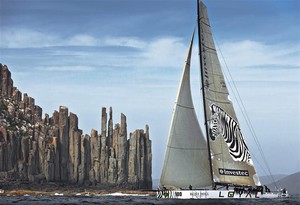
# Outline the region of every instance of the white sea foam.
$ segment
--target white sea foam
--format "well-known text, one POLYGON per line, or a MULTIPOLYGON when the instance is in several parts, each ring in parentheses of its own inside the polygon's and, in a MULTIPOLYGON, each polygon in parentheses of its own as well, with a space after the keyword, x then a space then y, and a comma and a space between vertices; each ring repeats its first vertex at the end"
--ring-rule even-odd
POLYGON ((129 194, 117 192, 113 193, 107 194, 101 194, 98 196, 149 196, 149 194, 129 194))

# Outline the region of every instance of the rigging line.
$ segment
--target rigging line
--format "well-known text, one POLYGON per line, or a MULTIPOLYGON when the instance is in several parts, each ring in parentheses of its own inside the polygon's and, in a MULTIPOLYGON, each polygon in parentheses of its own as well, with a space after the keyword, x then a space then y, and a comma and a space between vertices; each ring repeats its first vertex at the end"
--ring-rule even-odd
POLYGON ((249 153, 252 155, 250 156, 254 158, 253 159, 257 160, 254 162, 259 165, 259 166, 263 171, 267 176, 267 174, 268 173, 265 169, 265 167, 263 167, 263 166, 259 161, 257 157, 256 159, 256 157, 253 153, 249 153))
POLYGON ((224 75, 226 79, 228 82, 230 88, 233 92, 233 94, 242 113, 245 119, 249 129, 257 145, 262 158, 266 166, 274 184, 277 189, 279 189, 278 188, 275 181, 270 169, 269 165, 267 161, 261 146, 259 142, 256 134, 253 127, 251 122, 244 105, 240 95, 234 81, 226 62, 222 52, 216 39, 217 38, 214 38, 217 45, 218 49, 225 64, 225 66, 229 74, 230 79, 232 80, 232 83, 234 87, 234 90, 231 85, 232 84, 230 84, 226 74, 224 72, 224 75), (237 93, 238 99, 236 96, 235 91, 237 93))
MULTIPOLYGON (((247 125, 257 145, 262 158, 265 164, 269 174, 270 175, 272 180, 275 185, 276 188, 278 189, 269 165, 265 156, 262 148, 260 144, 257 136, 255 132, 251 122, 244 105, 240 95, 235 84, 231 74, 229 70, 221 50, 220 51, 220 52, 224 61, 227 70, 231 79, 232 79, 232 83, 236 91, 238 98, 238 100, 234 94, 234 96, 237 100, 239 106, 241 110, 243 115, 246 120, 247 125), (240 104, 241 102, 241 106, 240 104)), ((231 90, 233 90, 231 86, 230 85, 231 90)), ((227 76, 226 77, 227 79, 227 76)), ((265 170, 264 171, 265 173, 265 170)))
MULTIPOLYGON (((235 84, 232 76, 226 62, 224 57, 218 44, 217 42, 217 44, 218 48, 225 64, 227 70, 232 81, 232 83, 234 87, 234 90, 233 88, 229 82, 229 80, 226 74, 224 72, 224 75, 225 77, 228 82, 230 88, 233 92, 234 97, 237 101, 237 103, 246 121, 246 123, 250 131, 252 136, 253 136, 254 140, 257 145, 262 158, 274 183, 275 183, 275 181, 271 172, 268 164, 263 151, 260 144, 258 140, 255 132, 251 122, 247 113, 245 107, 235 84), (237 93, 237 97, 235 93, 235 91, 237 93)), ((264 171, 265 173, 265 170, 264 171)))
MULTIPOLYGON (((219 49, 227 70, 232 81, 232 83, 234 87, 234 89, 232 87, 230 83, 229 84, 230 87, 233 92, 234 96, 237 101, 238 105, 239 106, 244 117, 246 121, 248 127, 257 145, 262 158, 274 183, 276 188, 277 188, 277 186, 274 179, 267 161, 262 148, 259 142, 256 134, 253 127, 251 122, 244 105, 233 79, 224 57, 218 44, 217 45, 219 49), (235 93, 236 91, 238 98, 236 97, 235 93), (235 91, 233 90, 235 89, 235 91)), ((228 79, 225 73, 226 80, 227 79, 228 81, 228 79)), ((265 173, 265 170, 264 171, 265 173)))

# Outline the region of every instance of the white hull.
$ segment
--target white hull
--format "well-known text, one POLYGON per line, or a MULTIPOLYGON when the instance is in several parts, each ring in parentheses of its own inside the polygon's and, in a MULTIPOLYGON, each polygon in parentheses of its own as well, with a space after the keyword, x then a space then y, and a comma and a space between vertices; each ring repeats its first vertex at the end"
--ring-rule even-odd
POLYGON ((246 191, 236 192, 233 190, 171 190, 159 190, 157 193, 157 198, 164 198, 185 199, 224 199, 228 198, 235 199, 243 199, 248 198, 246 199, 273 198, 277 198, 288 197, 288 193, 284 194, 281 192, 272 192, 264 193, 252 191, 246 191))

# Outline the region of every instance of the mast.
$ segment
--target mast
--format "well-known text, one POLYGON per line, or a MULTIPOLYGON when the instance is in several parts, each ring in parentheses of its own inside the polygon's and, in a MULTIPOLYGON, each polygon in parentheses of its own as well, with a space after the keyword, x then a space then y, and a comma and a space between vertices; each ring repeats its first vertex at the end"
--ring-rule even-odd
POLYGON ((205 103, 205 93, 204 75, 202 57, 202 51, 201 40, 200 15, 200 4, 201 0, 197 0, 197 14, 198 32, 198 36, 199 54, 200 63, 201 77, 201 85, 203 101, 205 126, 206 135, 208 150, 208 154, 210 171, 212 186, 213 187, 214 187, 213 172, 211 156, 210 144, 208 127, 207 118, 207 113, 205 103))

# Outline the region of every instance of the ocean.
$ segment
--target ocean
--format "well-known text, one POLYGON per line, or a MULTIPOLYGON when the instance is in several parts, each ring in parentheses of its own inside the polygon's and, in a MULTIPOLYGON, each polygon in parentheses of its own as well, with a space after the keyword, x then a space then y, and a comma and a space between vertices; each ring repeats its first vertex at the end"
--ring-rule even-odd
POLYGON ((198 204, 217 205, 221 204, 228 205, 255 205, 259 204, 264 205, 283 205, 287 204, 292 205, 300 205, 300 196, 296 197, 271 199, 236 199, 220 200, 216 199, 212 200, 190 200, 168 199, 159 199, 154 196, 134 195, 119 196, 117 195, 101 195, 97 196, 0 196, 0 205, 9 205, 13 204, 20 205, 61 205, 59 204, 68 205, 76 205, 83 204, 90 205, 94 204, 95 205, 104 204, 108 205, 112 204, 129 205, 144 205, 148 204, 155 205, 180 205, 185 204, 194 205, 198 204))

